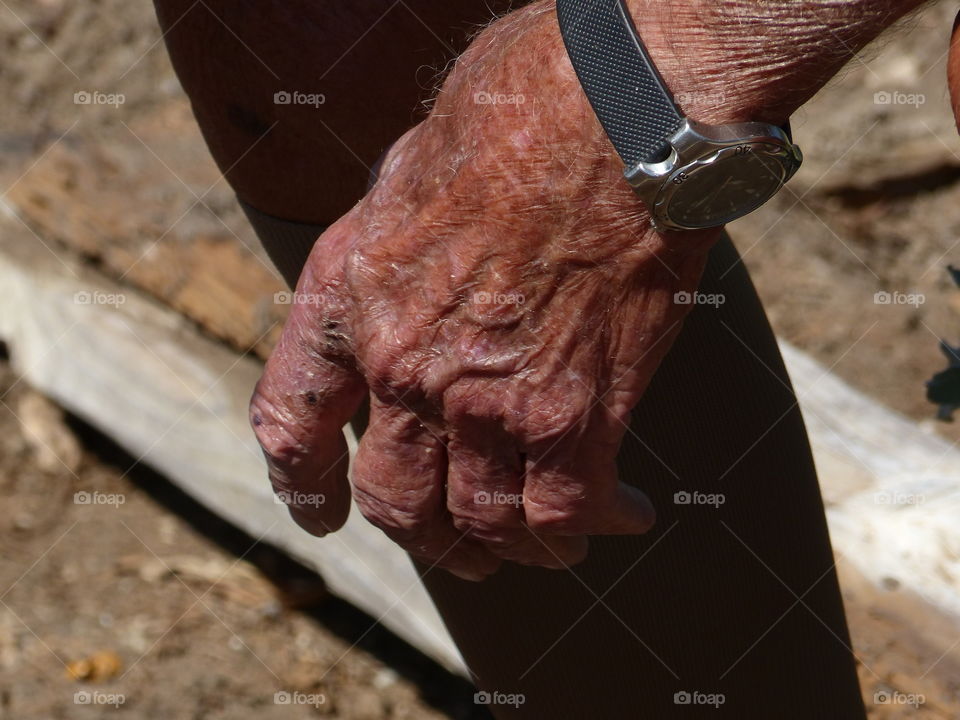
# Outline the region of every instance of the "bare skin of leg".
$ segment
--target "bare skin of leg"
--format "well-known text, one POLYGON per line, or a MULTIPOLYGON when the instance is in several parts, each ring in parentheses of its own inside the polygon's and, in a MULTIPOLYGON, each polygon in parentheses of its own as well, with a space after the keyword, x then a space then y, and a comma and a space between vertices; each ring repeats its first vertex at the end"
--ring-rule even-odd
POLYGON ((188 96, 211 153, 240 198, 268 215, 303 223, 330 224, 348 210, 365 194, 371 166, 390 143, 422 118, 446 65, 464 49, 475 32, 496 16, 525 3, 508 0, 480 0, 452 2, 445 0, 347 0, 320 2, 303 0, 239 3, 228 0, 155 0, 157 13, 176 72, 188 96), (323 105, 274 103, 276 92, 323 95, 323 105))

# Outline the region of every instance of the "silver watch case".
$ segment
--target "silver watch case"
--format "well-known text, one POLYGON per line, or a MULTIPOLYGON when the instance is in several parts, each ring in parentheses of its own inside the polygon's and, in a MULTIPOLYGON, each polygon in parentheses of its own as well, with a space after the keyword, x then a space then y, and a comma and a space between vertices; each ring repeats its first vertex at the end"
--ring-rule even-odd
POLYGON ((746 123, 711 126, 684 117, 683 124, 668 141, 672 149, 665 160, 653 163, 641 162, 625 171, 626 179, 649 209, 654 227, 660 231, 700 229, 722 225, 752 212, 773 197, 794 174, 802 163, 802 153, 782 128, 764 123, 746 123), (701 173, 709 173, 710 184, 714 185, 719 166, 736 160, 743 162, 751 161, 756 170, 755 192, 744 189, 741 198, 730 198, 728 208, 704 214, 698 218, 696 212, 683 214, 677 209, 690 200, 698 183, 692 181, 701 173), (749 155, 760 156, 761 162, 752 162, 749 155), (774 177, 760 177, 759 173, 770 173, 774 177))

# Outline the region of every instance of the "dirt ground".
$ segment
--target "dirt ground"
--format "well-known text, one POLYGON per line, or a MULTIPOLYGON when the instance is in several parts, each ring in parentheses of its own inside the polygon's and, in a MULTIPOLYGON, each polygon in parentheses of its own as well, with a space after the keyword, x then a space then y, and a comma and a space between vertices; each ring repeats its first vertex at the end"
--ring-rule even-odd
POLYGON ((42 399, 16 379, 5 362, 0 367, 0 487, 2 553, 0 579, 0 719, 94 718, 115 715, 109 696, 117 696, 124 716, 143 718, 281 718, 334 717, 355 720, 487 717, 473 704, 473 689, 379 627, 375 620, 326 594, 321 579, 282 554, 225 524, 81 423, 49 417, 42 399), (42 425, 45 439, 65 462, 52 457, 23 430, 42 425), (68 668, 97 655, 85 678, 72 678, 68 668), (275 703, 276 692, 290 693, 291 704, 275 703), (77 702, 76 693, 96 693, 89 703, 77 702))
MULTIPOLYGON (((75 692, 102 693, 83 700, 124 699, 120 709, 129 717, 485 718, 472 701, 472 689, 348 606, 327 595, 316 576, 217 519, 72 418, 63 423, 2 362, 0 373, 0 576, 0 720, 115 716, 110 705, 75 703, 75 692), (67 467, 33 447, 18 418, 44 417, 60 438, 67 467), (77 493, 88 493, 108 503, 75 503, 77 493), (275 704, 277 691, 290 693, 291 705, 275 704), (68 667, 88 680, 71 679, 68 667)), ((888 39, 883 50, 858 61, 793 120, 794 133, 806 152, 807 163, 786 191, 766 208, 730 227, 780 336, 807 351, 847 381, 951 440, 960 440, 960 424, 935 423, 923 382, 946 365, 936 346, 940 336, 960 345, 960 294, 944 270, 949 262, 960 266, 960 144, 947 103, 943 74, 947 37, 957 3, 939 2, 888 39)), ((123 218, 117 234, 146 244, 183 214, 164 240, 173 247, 205 232, 255 247, 254 238, 209 159, 163 50, 149 1, 8 0, 0 4, 0 94, 0 187, 37 188, 68 151, 90 163, 97 175, 120 178, 105 214, 123 218), (74 92, 122 92, 126 101, 118 107, 74 104, 74 92), (199 206, 189 192, 205 193, 199 206)), ((842 562, 840 568, 866 703, 873 718, 959 718, 960 708, 960 630, 954 620, 933 616, 901 587, 873 588, 842 562), (925 696, 919 707, 882 701, 893 692, 925 696)), ((8 217, 1 229, 29 242, 58 240, 8 217)))

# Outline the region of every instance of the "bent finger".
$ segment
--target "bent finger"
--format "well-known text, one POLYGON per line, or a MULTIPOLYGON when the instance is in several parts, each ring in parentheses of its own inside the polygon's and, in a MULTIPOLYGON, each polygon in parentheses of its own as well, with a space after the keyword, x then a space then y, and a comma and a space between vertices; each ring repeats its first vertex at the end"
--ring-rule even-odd
POLYGON ((577 535, 629 535, 647 533, 655 523, 656 514, 650 499, 640 490, 619 480, 616 462, 616 457, 626 425, 622 425, 621 431, 614 432, 612 414, 601 408, 602 424, 594 424, 594 432, 588 433, 577 442, 554 441, 548 445, 538 444, 528 448, 524 500, 526 520, 530 527, 544 534, 577 535))
POLYGON ((320 536, 340 528, 349 514, 350 494, 347 480, 348 452, 342 429, 357 410, 367 390, 363 378, 351 365, 349 336, 349 300, 343 286, 343 257, 349 245, 349 237, 340 224, 332 226, 319 240, 292 298, 293 306, 279 342, 268 361, 250 402, 250 420, 267 462, 270 480, 281 501, 288 504, 292 518, 307 531, 320 536))
POLYGON ((360 444, 352 475, 355 502, 362 514, 414 557, 422 562, 444 568, 465 579, 480 580, 494 572, 500 564, 499 560, 480 544, 456 529, 446 509, 444 488, 447 458, 443 441, 414 414, 399 404, 388 403, 372 395, 370 422, 360 444))
POLYGON ((453 430, 448 446, 447 505, 456 528, 484 545, 499 557, 516 563, 558 569, 581 562, 586 556, 588 541, 586 537, 539 536, 525 524, 523 504, 524 470, 525 462, 514 440, 497 420, 461 416, 453 430))

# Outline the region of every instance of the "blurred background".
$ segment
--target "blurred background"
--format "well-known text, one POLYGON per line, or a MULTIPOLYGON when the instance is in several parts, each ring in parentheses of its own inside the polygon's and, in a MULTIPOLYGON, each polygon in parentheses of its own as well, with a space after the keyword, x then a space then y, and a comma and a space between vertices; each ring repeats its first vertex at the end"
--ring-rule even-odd
MULTIPOLYGON (((0 383, 0 718, 193 717, 488 718, 431 619, 414 628, 410 620, 429 613, 421 598, 404 616, 372 582, 403 583, 406 571, 375 567, 375 548, 333 551, 321 579, 309 545, 271 503, 265 480, 253 479, 257 458, 242 415, 258 366, 275 341, 287 309, 283 288, 209 155, 169 63, 149 1, 0 0, 0 383), (349 587, 371 588, 366 600, 349 596, 349 587)), ((776 201, 730 228, 785 348, 817 454, 864 693, 872 717, 960 718, 960 472, 957 425, 935 420, 937 408, 926 399, 925 381, 948 365, 938 342, 960 345, 960 293, 946 267, 960 262, 960 145, 946 93, 945 62, 957 2, 937 2, 857 59, 792 120, 806 165, 776 201)))

